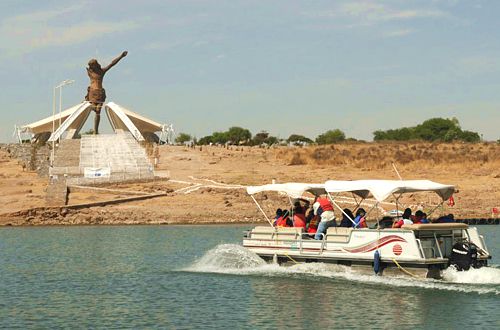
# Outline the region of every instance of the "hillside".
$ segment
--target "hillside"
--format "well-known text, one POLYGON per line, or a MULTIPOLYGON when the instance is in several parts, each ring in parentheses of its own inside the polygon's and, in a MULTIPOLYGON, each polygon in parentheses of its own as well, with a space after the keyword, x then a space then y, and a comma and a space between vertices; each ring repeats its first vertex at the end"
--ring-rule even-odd
MULTIPOLYGON (((500 145, 491 143, 469 144, 395 143, 345 143, 326 146, 262 148, 256 147, 219 147, 215 146, 190 148, 178 146, 160 146, 159 151, 160 157, 157 171, 170 172, 171 181, 114 185, 113 189, 154 192, 168 192, 167 196, 154 199, 66 212, 62 214, 50 214, 50 220, 40 212, 27 217, 28 211, 14 212, 44 205, 42 195, 46 180, 37 178, 35 174, 24 172, 21 166, 1 151, 2 168, 0 184, 3 190, 0 209, 0 223, 20 224, 151 223, 202 223, 262 221, 262 217, 241 186, 266 184, 274 180, 278 182, 323 182, 329 179, 351 180, 358 179, 398 179, 391 163, 395 163, 403 179, 426 179, 456 185, 455 206, 445 208, 442 212, 453 213, 458 217, 490 217, 492 207, 500 207, 500 145)), ((69 195, 69 204, 118 198, 119 194, 114 195, 79 192, 69 195)), ((433 205, 439 201, 434 195, 421 195, 418 199, 411 196, 403 202, 416 208, 421 202, 433 205)), ((263 198, 264 206, 270 214, 276 207, 288 207, 285 199, 263 198)), ((392 209, 388 203, 384 208, 392 209)))

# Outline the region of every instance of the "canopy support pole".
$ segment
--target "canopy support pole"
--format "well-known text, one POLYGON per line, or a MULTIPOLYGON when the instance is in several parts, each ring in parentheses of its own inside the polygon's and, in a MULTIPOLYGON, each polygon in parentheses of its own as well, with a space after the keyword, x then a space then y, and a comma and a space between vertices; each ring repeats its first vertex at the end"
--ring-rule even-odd
POLYGON ((361 198, 359 202, 358 202, 356 197, 354 196, 356 196, 353 191, 352 194, 353 198, 356 203, 356 205, 355 209, 358 209, 361 205, 362 201, 363 203, 364 198, 361 198))
POLYGON ((395 197, 396 205, 396 217, 399 217, 399 199, 402 195, 400 194, 397 198, 395 194, 393 194, 394 199, 395 197))
POLYGON ((430 216, 435 210, 443 205, 445 201, 442 201, 442 202, 432 209, 429 212, 428 216, 430 216))
POLYGON ((272 228, 273 226, 273 224, 272 223, 263 210, 260 205, 256 200, 252 194, 251 197, 254 201, 259 209, 262 213, 270 225, 272 228))
POLYGON ((327 194, 332 203, 340 210, 342 214, 343 214, 352 222, 355 227, 356 225, 356 224, 353 219, 352 220, 350 216, 345 213, 341 207, 335 202, 329 192, 327 192, 327 194))
POLYGON ((294 205, 290 196, 290 195, 287 194, 288 199, 291 206, 291 216, 293 220, 294 212, 294 205))
MULTIPOLYGON (((378 200, 369 210, 366 214, 367 217, 373 209, 379 205, 379 204, 378 200)), ((378 211, 378 208, 377 209, 378 211)))

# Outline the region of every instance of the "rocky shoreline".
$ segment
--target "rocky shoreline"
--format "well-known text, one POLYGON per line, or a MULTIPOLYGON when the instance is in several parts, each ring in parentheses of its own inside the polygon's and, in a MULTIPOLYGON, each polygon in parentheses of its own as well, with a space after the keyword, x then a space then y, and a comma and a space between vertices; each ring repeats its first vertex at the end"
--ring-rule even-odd
POLYGON ((151 217, 153 214, 143 214, 137 211, 125 211, 107 210, 106 208, 88 209, 81 209, 75 210, 62 207, 50 207, 48 208, 39 208, 20 211, 9 214, 0 215, 0 226, 67 226, 90 225, 174 225, 213 224, 233 224, 262 223, 262 219, 255 217, 250 218, 248 217, 236 219, 211 219, 201 215, 197 217, 192 215, 188 219, 184 218, 179 218, 151 217))

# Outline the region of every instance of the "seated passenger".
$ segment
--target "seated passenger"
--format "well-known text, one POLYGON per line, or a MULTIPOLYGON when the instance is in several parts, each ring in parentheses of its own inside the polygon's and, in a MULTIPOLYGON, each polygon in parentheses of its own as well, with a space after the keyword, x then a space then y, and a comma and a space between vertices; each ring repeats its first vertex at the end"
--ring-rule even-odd
POLYGON ((429 223, 427 219, 425 219, 425 215, 421 210, 417 210, 419 211, 416 211, 414 219, 414 224, 422 224, 429 223))
POLYGON ((315 215, 311 220, 308 225, 307 228, 307 233, 312 234, 316 234, 320 218, 319 216, 315 215))
POLYGON ((354 224, 351 225, 355 228, 367 228, 366 220, 365 218, 366 212, 363 208, 359 208, 356 213, 356 217, 354 219, 354 224))
POLYGON ((276 227, 293 227, 293 223, 291 219, 289 217, 289 211, 287 210, 285 210, 282 216, 278 218, 276 225, 276 227))
POLYGON ((293 226, 296 227, 300 227, 306 229, 306 222, 305 211, 300 204, 300 202, 296 202, 294 206, 293 213, 293 226))
POLYGON ((350 209, 347 208, 343 210, 342 219, 339 226, 342 227, 351 227, 353 226, 353 222, 352 222, 354 219, 355 218, 350 209))
POLYGON ((391 228, 393 224, 393 218, 390 216, 384 216, 378 223, 380 229, 391 228))
POLYGON ((276 211, 275 217, 274 219, 273 226, 276 226, 277 221, 283 214, 283 210, 280 208, 279 207, 276 211))
POLYGON ((315 214, 320 216, 320 221, 314 238, 318 240, 323 238, 322 234, 326 234, 327 228, 332 227, 336 227, 335 214, 334 216, 333 206, 328 198, 324 197, 319 197, 313 205, 313 207, 316 211, 315 214))
POLYGON ((455 222, 454 215, 452 214, 448 214, 447 216, 443 216, 437 219, 436 222, 439 223, 451 223, 455 222))
POLYGON ((414 221, 410 220, 412 213, 410 208, 406 208, 402 216, 402 219, 394 223, 393 228, 401 228, 402 225, 407 224, 413 224, 413 222, 414 221))
POLYGON ((421 219, 421 223, 425 224, 429 224, 430 222, 427 217, 427 214, 425 213, 423 213, 423 218, 421 219))
POLYGON ((319 216, 314 214, 314 210, 312 206, 308 213, 306 218, 307 228, 307 233, 311 234, 315 234, 316 233, 320 217, 319 216))

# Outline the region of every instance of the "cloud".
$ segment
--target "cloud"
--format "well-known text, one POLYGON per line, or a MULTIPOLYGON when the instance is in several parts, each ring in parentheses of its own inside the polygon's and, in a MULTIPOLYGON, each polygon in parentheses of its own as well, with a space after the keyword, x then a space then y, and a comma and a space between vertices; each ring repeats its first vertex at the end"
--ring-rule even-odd
POLYGON ((305 16, 313 18, 324 18, 347 19, 351 22, 347 27, 368 26, 391 21, 402 21, 415 19, 432 18, 437 18, 450 17, 451 15, 443 11, 435 9, 425 9, 421 8, 403 9, 392 7, 381 2, 353 1, 338 5, 331 10, 308 12, 303 13, 305 16))
POLYGON ((64 19, 68 15, 82 10, 83 5, 77 5, 61 9, 41 11, 10 17, 2 21, 0 25, 0 38, 2 41, 0 48, 6 54, 12 56, 29 53, 42 48, 64 46, 81 43, 96 37, 117 32, 121 32, 137 28, 138 24, 134 21, 114 22, 102 22, 90 20, 84 22, 64 19), (66 25, 61 25, 60 22, 70 22, 66 25))
POLYGON ((143 49, 149 51, 163 51, 172 49, 190 44, 190 42, 185 40, 181 40, 177 41, 170 41, 172 42, 164 41, 155 41, 148 43, 143 46, 143 49))
POLYGON ((226 58, 226 54, 219 54, 215 56, 215 61, 220 61, 226 58))
POLYGON ((383 36, 388 38, 397 37, 402 37, 416 32, 416 30, 412 29, 398 29, 400 30, 395 30, 384 33, 383 36))

